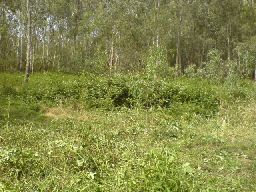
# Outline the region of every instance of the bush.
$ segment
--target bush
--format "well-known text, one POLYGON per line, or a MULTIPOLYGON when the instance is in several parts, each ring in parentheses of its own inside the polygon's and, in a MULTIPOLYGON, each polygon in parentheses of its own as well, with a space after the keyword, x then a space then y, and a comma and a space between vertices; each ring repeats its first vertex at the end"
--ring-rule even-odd
POLYGON ((11 175, 9 176, 14 176, 19 180, 29 175, 30 176, 40 176, 44 174, 43 166, 41 164, 40 159, 37 154, 35 154, 29 149, 26 150, 22 149, 15 149, 17 148, 7 150, 7 149, 0 148, 0 171, 3 172, 7 172, 11 175))
POLYGON ((195 77, 198 75, 197 72, 197 66, 194 64, 190 65, 185 69, 185 75, 188 77, 194 78, 195 77))
POLYGON ((225 75, 224 72, 225 68, 224 63, 221 57, 221 53, 216 49, 212 49, 214 50, 210 50, 207 56, 208 58, 208 60, 206 64, 205 65, 205 77, 209 78, 210 79, 216 80, 220 80, 224 79, 225 75))
POLYGON ((89 108, 93 107, 96 108, 105 108, 109 109, 118 107, 139 108, 143 108, 147 109, 152 108, 165 108, 169 109, 173 107, 178 103, 183 104, 192 104, 198 113, 200 113, 200 109, 206 109, 210 111, 216 112, 218 108, 219 104, 219 100, 216 94, 212 90, 210 86, 204 85, 198 88, 198 82, 188 83, 190 82, 169 82, 162 80, 151 81, 146 78, 113 77, 111 78, 99 78, 87 83, 87 86, 84 91, 84 95, 83 99, 89 108))
MULTIPOLYGON (((8 93, 12 93, 19 96, 19 98, 25 102, 34 103, 42 102, 51 104, 52 103, 67 103, 78 102, 83 104, 88 108, 101 108, 110 110, 112 109, 124 107, 131 108, 145 108, 143 109, 157 108, 172 109, 176 106, 190 106, 188 108, 197 113, 201 113, 206 114, 207 110, 210 113, 218 111, 219 101, 220 100, 217 94, 212 89, 213 86, 208 83, 199 79, 188 79, 184 78, 180 79, 160 79, 160 78, 153 80, 144 75, 132 76, 118 75, 111 77, 107 77, 91 75, 82 75, 78 76, 50 74, 44 75, 34 75, 31 80, 28 86, 22 91, 15 92, 13 88, 8 89, 8 93)), ((2 94, 7 94, 7 91, 2 91, 2 94)))
POLYGON ((168 63, 167 55, 166 50, 161 47, 156 47, 154 46, 150 48, 147 55, 146 56, 145 60, 146 64, 146 72, 147 76, 149 79, 153 79, 158 76, 165 76, 165 72, 168 68, 167 62, 168 63))

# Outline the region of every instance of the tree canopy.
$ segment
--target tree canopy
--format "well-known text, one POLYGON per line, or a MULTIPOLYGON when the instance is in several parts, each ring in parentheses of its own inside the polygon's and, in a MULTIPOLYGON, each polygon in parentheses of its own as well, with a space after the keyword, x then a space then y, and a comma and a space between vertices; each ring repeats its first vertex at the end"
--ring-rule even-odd
MULTIPOLYGON (((99 73, 133 72, 141 71, 147 68, 149 59, 154 54, 157 58, 153 64, 155 68, 168 67, 176 67, 180 73, 184 73, 189 67, 204 68, 208 63, 210 51, 217 50, 226 67, 231 62, 238 69, 241 75, 248 75, 255 66, 256 56, 256 5, 254 0, 145 0, 59 0, 52 1, 45 0, 37 0, 28 2, 31 9, 31 45, 29 50, 31 62, 31 71, 55 71, 76 72, 85 71, 99 73)), ((27 0, 16 1, 12 0, 0 0, 0 71, 7 71, 25 70, 25 64, 27 59, 28 29, 27 0)))

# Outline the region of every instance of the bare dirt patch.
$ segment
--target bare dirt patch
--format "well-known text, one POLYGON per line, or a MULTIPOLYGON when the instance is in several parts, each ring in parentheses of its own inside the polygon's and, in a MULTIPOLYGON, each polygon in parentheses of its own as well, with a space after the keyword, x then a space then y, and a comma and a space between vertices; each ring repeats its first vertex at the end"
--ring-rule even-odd
POLYGON ((83 121, 89 120, 90 118, 89 114, 84 111, 85 110, 79 111, 75 110, 70 107, 53 107, 43 110, 45 111, 44 116, 45 116, 49 118, 56 119, 73 119, 83 121))

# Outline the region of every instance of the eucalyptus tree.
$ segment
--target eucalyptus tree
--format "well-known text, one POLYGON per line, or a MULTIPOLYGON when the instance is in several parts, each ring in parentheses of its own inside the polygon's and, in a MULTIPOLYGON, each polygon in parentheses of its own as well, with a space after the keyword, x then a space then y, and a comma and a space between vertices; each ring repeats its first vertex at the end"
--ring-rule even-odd
POLYGON ((26 4, 27 8, 26 13, 27 11, 27 35, 26 33, 27 39, 27 46, 26 63, 25 80, 25 82, 28 82, 31 71, 31 63, 32 65, 31 60, 31 5, 30 0, 27 0, 26 4))
POLYGON ((0 70, 11 70, 15 69, 24 70, 23 64, 26 60, 26 77, 31 72, 44 70, 77 72, 85 70, 100 73, 111 73, 133 71, 143 71, 149 60, 153 61, 154 68, 161 68, 165 61, 170 66, 176 66, 180 74, 184 73, 185 68, 192 64, 201 68, 207 65, 207 55, 213 49, 218 49, 221 55, 225 65, 231 62, 241 64, 247 50, 253 55, 252 49, 249 43, 256 35, 256 10, 255 2, 251 0, 145 0, 65 0, 57 0, 53 1, 47 0, 22 0, 18 1, 12 0, 0 0, 0 23, 0 70))

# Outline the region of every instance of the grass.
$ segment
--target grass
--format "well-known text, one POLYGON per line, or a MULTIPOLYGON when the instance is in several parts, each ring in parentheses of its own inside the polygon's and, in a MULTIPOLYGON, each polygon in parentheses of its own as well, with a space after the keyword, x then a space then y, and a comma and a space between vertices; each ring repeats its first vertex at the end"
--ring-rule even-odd
MULTIPOLYGON (((179 106, 179 109, 155 108, 146 109, 142 108, 89 108, 77 99, 70 102, 57 101, 50 102, 46 99, 39 101, 27 93, 23 93, 17 75, 4 74, 9 78, 0 78, 0 82, 9 83, 13 89, 6 88, 1 92, 0 125, 0 191, 112 191, 116 192, 131 191, 216 191, 256 191, 256 150, 255 139, 256 100, 253 92, 256 88, 254 83, 244 82, 234 88, 228 86, 215 84, 211 86, 217 88, 220 101, 219 111, 212 116, 207 116, 197 113, 187 107, 179 106), (24 99, 31 98, 29 102, 24 99), (25 98, 22 94, 26 94, 25 98)), ((44 75, 40 74, 34 76, 31 83, 34 90, 37 81, 42 81, 44 75)), ((191 81, 182 78, 180 82, 191 81)), ((72 81, 77 77, 70 76, 72 81)))

